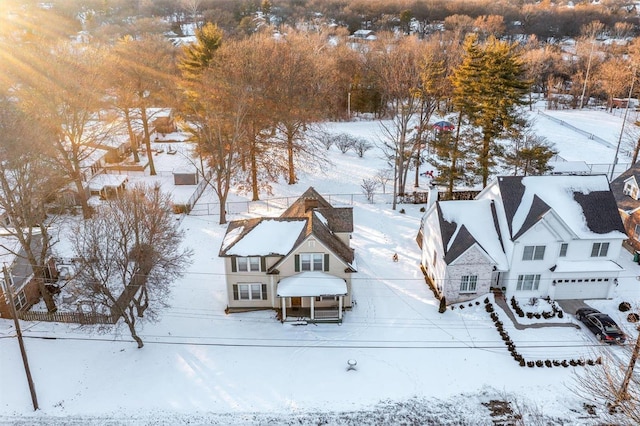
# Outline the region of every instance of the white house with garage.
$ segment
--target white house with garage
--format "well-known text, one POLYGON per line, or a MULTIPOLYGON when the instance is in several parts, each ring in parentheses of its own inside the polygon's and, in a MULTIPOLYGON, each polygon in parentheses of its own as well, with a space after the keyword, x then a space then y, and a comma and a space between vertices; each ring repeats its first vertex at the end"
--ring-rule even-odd
POLYGON ((616 262, 626 236, 620 216, 606 176, 549 175, 551 176, 499 177, 493 181, 471 201, 436 201, 429 206, 422 220, 417 240, 422 250, 421 267, 426 277, 439 294, 445 297, 447 303, 463 302, 485 294, 492 288, 501 289, 509 298, 548 297, 558 300, 611 298, 619 275, 623 269, 616 262))
POLYGON ((303 319, 314 322, 326 321, 341 322, 344 310, 351 307, 351 274, 356 272, 354 252, 350 245, 351 234, 353 230, 353 215, 351 207, 334 207, 311 187, 280 216, 275 218, 261 218, 233 221, 229 223, 219 254, 224 258, 228 298, 227 312, 235 312, 262 309, 276 309, 282 321, 303 319))

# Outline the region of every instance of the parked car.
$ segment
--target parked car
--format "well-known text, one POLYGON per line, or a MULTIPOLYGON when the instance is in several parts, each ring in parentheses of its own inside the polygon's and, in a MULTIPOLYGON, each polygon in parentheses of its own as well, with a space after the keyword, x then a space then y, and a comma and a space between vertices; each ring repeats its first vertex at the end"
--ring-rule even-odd
POLYGON ((626 337, 616 323, 606 314, 592 308, 581 308, 576 311, 575 317, 582 322, 595 334, 599 341, 611 344, 618 343, 625 343, 626 337))

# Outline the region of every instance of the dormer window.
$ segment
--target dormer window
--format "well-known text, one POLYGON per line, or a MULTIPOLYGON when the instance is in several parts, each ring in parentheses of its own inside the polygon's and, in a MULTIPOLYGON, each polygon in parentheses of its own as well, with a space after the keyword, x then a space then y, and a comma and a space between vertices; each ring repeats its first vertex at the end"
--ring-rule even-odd
POLYGON ((638 196, 639 192, 638 187, 635 181, 635 179, 630 179, 625 182, 623 190, 623 194, 627 195, 636 200, 638 200, 638 196))
POLYGON ((260 272, 260 257, 236 257, 237 267, 237 271, 242 272, 260 272))

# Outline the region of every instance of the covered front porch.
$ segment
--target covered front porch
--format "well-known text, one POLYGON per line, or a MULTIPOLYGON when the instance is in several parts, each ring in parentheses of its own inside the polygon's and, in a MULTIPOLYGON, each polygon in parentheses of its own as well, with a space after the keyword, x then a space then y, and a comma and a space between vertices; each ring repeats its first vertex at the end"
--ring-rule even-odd
POLYGON ((323 272, 315 271, 304 272, 281 280, 277 286, 277 296, 280 300, 281 310, 281 322, 305 320, 309 322, 342 322, 344 299, 348 294, 345 280, 323 272))

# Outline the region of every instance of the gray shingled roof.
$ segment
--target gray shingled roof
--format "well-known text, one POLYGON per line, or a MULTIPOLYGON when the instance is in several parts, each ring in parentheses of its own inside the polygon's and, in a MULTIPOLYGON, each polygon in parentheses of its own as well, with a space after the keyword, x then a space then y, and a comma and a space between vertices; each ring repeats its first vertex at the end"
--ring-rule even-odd
POLYGON ((582 208, 589 229, 593 232, 599 234, 605 234, 612 231, 626 232, 621 218, 618 212, 615 199, 611 191, 595 191, 585 195, 579 192, 574 193, 574 199, 582 208))
MULTIPOLYGON (((567 197, 572 197, 579 205, 585 218, 588 229, 593 233, 602 234, 615 231, 624 232, 624 228, 611 191, 592 190, 585 194, 580 190, 574 190, 571 194, 570 189, 573 185, 567 185, 568 180, 575 181, 576 187, 580 188, 583 179, 589 179, 594 188, 602 188, 602 182, 597 179, 607 179, 603 176, 557 176, 557 184, 564 183, 567 188, 567 197)), ((545 196, 544 191, 540 190, 535 194, 524 223, 514 236, 512 227, 515 215, 523 200, 526 188, 523 182, 524 177, 510 176, 498 178, 498 183, 510 233, 512 239, 516 239, 529 229, 541 219, 543 215, 553 208, 542 200, 545 196)), ((556 176, 544 176, 539 178, 548 179, 550 183, 555 181, 556 176)), ((566 213, 562 211, 555 212, 561 217, 566 213)), ((529 177, 526 179, 532 179, 537 177, 529 177)))
POLYGON ((623 193, 624 185, 624 181, 628 179, 629 177, 634 176, 637 182, 640 184, 640 161, 638 161, 630 168, 610 183, 610 186, 619 209, 625 211, 631 211, 640 208, 640 200, 635 200, 629 196, 623 193))
POLYGON ((536 195, 535 195, 530 209, 524 223, 516 235, 513 236, 513 239, 516 239, 522 235, 528 230, 536 224, 545 214, 551 210, 551 207, 548 205, 536 195))

